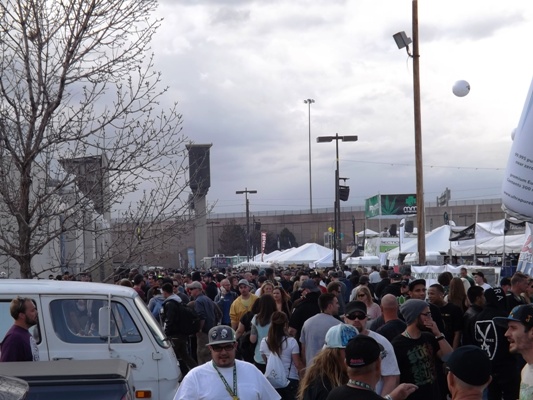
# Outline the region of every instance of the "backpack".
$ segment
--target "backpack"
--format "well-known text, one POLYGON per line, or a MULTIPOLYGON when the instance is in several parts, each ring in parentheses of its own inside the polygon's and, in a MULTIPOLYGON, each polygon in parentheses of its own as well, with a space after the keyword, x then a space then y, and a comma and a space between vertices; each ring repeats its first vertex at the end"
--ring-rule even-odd
POLYGON ((283 363, 280 357, 272 351, 268 357, 264 374, 267 379, 274 388, 278 389, 287 387, 290 383, 287 377, 283 363))
POLYGON ((180 334, 187 335, 191 335, 195 334, 200 331, 200 318, 195 309, 179 302, 179 325, 178 330, 180 334))

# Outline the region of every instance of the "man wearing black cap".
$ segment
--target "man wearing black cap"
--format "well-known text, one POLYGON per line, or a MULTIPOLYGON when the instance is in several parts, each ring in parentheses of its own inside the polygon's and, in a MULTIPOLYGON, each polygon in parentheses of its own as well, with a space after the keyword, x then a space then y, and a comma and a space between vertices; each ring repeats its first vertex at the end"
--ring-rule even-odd
POLYGON ((381 356, 383 349, 373 338, 363 335, 359 335, 349 341, 345 350, 345 361, 349 380, 347 384, 333 389, 328 396, 326 400, 343 400, 347 399, 370 400, 379 400, 388 399, 401 400, 405 399, 418 388, 414 385, 408 383, 399 385, 388 395, 383 398, 374 391, 374 389, 381 376, 381 356))
POLYGON ((482 400, 484 390, 491 381, 490 361, 486 352, 475 346, 471 345, 467 345, 454 350, 447 359, 446 364, 448 373, 447 376, 447 382, 451 395, 452 400, 462 400, 466 399, 475 400, 482 400))
POLYGON ((505 335, 509 342, 509 352, 521 354, 527 364, 522 369, 521 374, 520 395, 519 399, 533 399, 533 308, 532 304, 516 306, 510 313, 508 317, 498 317, 494 318, 495 323, 506 325, 507 329, 505 335))
MULTIPOLYGON (((415 279, 409 283, 408 288, 408 295, 410 299, 417 299, 421 300, 426 301, 426 292, 427 292, 425 279, 415 279)), ((429 304, 430 311, 433 321, 435 321, 440 332, 444 331, 444 324, 441 313, 438 307, 432 304, 429 304)))
POLYGON ((281 397, 260 371, 253 364, 235 359, 237 344, 234 330, 230 326, 220 325, 212 328, 208 334, 209 342, 207 346, 211 354, 212 360, 193 369, 187 374, 181 383, 175 395, 173 400, 197 400, 226 399, 243 400, 252 399, 277 400, 281 397))
POLYGON ((353 301, 348 303, 344 317, 345 323, 353 326, 358 330, 359 334, 371 337, 378 342, 380 346, 384 349, 381 360, 381 370, 382 378, 374 389, 379 394, 386 394, 391 393, 394 388, 398 386, 400 373, 394 350, 389 340, 377 333, 367 329, 367 324, 368 320, 366 303, 359 301, 353 301))
POLYGON ((487 290, 491 288, 492 287, 488 284, 483 272, 479 271, 473 273, 474 279, 476 283, 476 285, 483 287, 484 290, 487 290))

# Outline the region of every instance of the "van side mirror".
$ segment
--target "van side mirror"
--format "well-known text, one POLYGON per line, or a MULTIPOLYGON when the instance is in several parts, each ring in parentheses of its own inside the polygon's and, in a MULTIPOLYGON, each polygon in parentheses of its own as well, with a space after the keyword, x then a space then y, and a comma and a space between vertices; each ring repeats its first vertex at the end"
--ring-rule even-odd
POLYGON ((100 337, 104 337, 106 338, 112 336, 111 334, 110 313, 110 307, 106 306, 99 308, 98 317, 99 324, 98 327, 98 334, 100 337))

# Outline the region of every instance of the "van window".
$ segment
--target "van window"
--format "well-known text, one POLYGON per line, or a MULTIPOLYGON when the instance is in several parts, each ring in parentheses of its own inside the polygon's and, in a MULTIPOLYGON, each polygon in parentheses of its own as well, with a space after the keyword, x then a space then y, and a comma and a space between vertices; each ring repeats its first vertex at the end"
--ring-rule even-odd
MULTIPOLYGON (((60 299, 58 300, 53 300, 50 304, 51 317, 54 330, 59 338, 68 343, 103 343, 101 338, 98 335, 98 317, 99 309, 108 303, 107 301, 96 299, 60 299)), ((111 343, 136 343, 142 341, 141 335, 133 320, 125 307, 121 303, 115 302, 111 302, 111 343)))
MULTIPOLYGON (((0 343, 2 342, 4 337, 7 332, 11 327, 13 325, 14 321, 10 314, 10 308, 11 300, 6 299, 2 299, 0 302, 0 343)), ((41 341, 40 336, 39 325, 35 325, 28 330, 33 337, 38 345, 41 341)), ((40 312, 40 310, 37 311, 40 312)))

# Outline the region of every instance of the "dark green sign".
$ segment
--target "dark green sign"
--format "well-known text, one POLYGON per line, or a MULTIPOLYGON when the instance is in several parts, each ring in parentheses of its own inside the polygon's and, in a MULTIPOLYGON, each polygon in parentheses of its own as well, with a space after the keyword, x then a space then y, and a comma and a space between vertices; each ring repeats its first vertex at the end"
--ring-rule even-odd
POLYGON ((365 200, 365 218, 371 218, 379 216, 394 216, 411 215, 417 213, 416 198, 416 194, 389 194, 385 195, 377 195, 365 200))

